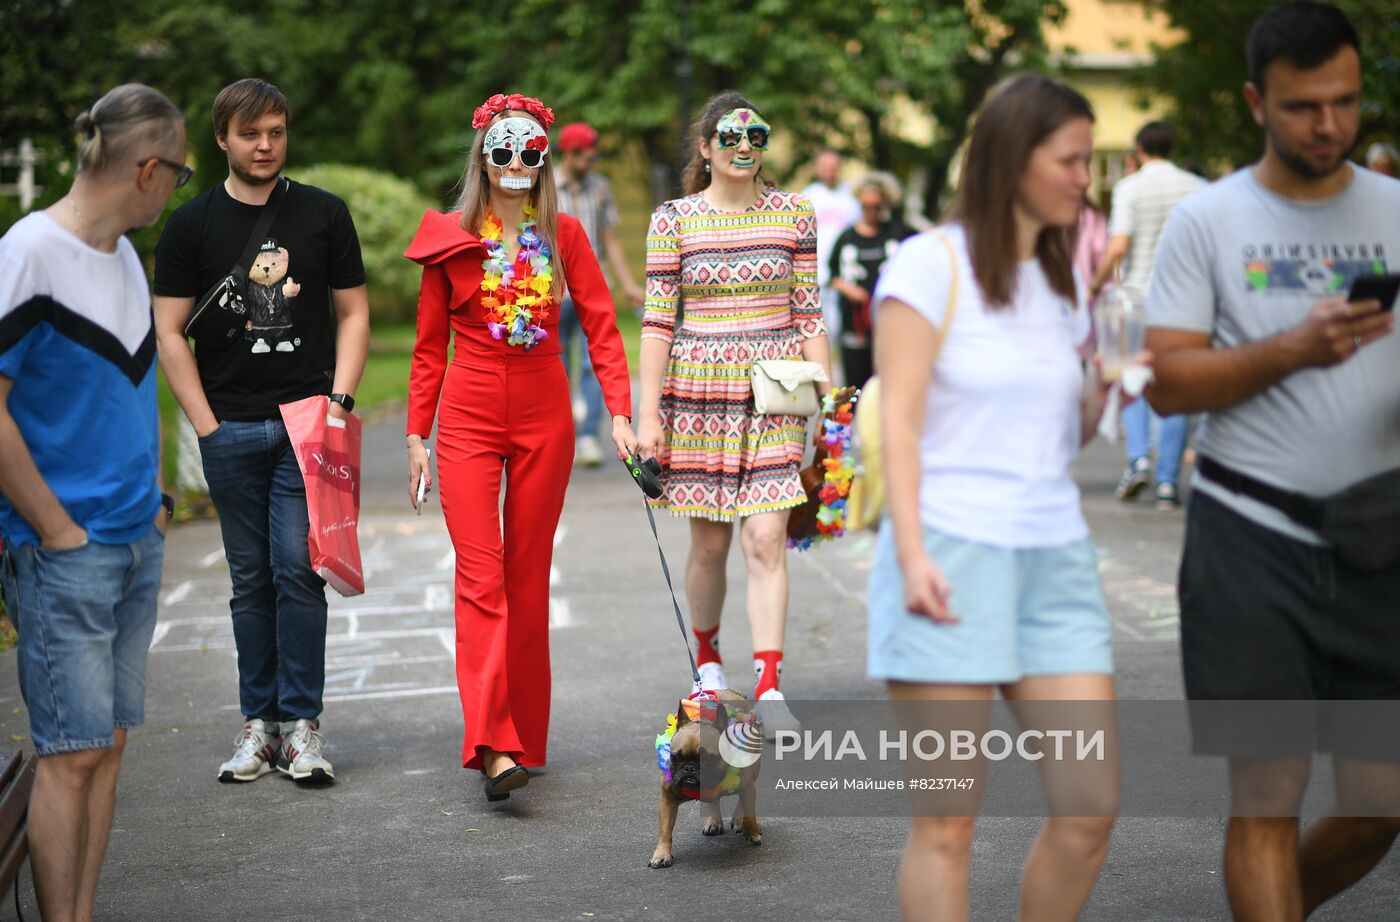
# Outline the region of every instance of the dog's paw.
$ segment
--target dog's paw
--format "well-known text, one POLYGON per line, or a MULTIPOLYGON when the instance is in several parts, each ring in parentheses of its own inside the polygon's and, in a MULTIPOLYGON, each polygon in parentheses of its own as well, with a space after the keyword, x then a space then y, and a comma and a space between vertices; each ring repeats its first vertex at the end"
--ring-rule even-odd
POLYGON ((701 830, 703 836, 713 836, 722 834, 724 831, 724 825, 722 820, 712 819, 708 819, 705 823, 701 830))
POLYGON ((761 825, 757 820, 746 817, 742 824, 741 830, 746 840, 751 844, 756 846, 762 844, 762 829, 761 825))
POLYGON ((652 857, 649 863, 649 867, 653 869, 667 868, 673 866, 673 857, 671 853, 667 851, 657 850, 652 857))

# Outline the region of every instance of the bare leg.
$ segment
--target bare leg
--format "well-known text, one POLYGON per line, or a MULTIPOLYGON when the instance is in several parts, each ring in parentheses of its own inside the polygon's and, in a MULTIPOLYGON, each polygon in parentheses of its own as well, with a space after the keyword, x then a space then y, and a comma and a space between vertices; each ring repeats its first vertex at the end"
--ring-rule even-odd
POLYGON ((508 770, 517 764, 516 760, 509 754, 491 750, 483 754, 482 765, 487 775, 493 778, 503 772, 508 770))
POLYGON ((740 528, 740 538, 748 569, 747 606, 754 651, 783 650, 788 600, 788 585, 786 535, 788 511, 752 515, 743 519, 740 528))
POLYGON ((80 897, 84 872, 84 861, 89 841, 89 803, 94 777, 105 756, 104 749, 46 755, 39 759, 28 813, 29 837, 35 886, 39 901, 41 917, 49 922, 75 922, 80 919, 80 897))
MULTIPOLYGON (((1019 917, 1027 922, 1054 922, 1077 919, 1089 897, 1106 856, 1118 800, 1119 770, 1116 742, 1108 748, 1110 762, 1099 770, 1097 765, 1040 761, 1041 776, 1051 814, 1029 853, 1023 873, 1019 917), (1087 815, 1064 815, 1065 804, 1087 815)), ((1034 725, 1035 701, 1111 701, 1114 696, 1113 676, 1102 674, 1073 674, 1057 676, 1028 677, 1003 689, 1006 699, 1029 705, 1017 711, 1023 723, 1034 725)), ((1097 716, 1086 709, 1085 719, 1092 722, 1097 716)))
POLYGON ((1396 792, 1400 790, 1400 766, 1338 758, 1334 762, 1338 788, 1339 814, 1351 811, 1366 815, 1325 817, 1310 824, 1303 834, 1300 849, 1300 868, 1305 914, 1310 914, 1326 901, 1354 884, 1368 873, 1386 856, 1400 831, 1400 817, 1380 815, 1396 811, 1396 792))
POLYGON ((75 918, 82 922, 91 922, 96 891, 103 861, 108 845, 114 812, 116 790, 121 760, 127 734, 125 729, 114 729, 114 746, 102 752, 102 758, 93 774, 87 797, 87 833, 83 856, 75 918))
POLYGON ((685 571, 685 590, 693 627, 699 630, 709 630, 719 625, 727 588, 726 565, 734 528, 732 524, 696 518, 691 520, 691 544, 685 571))
MULTIPOLYGON (((901 917, 905 922, 961 922, 969 917, 968 887, 976 805, 980 797, 980 782, 968 804, 968 816, 913 816, 901 865, 898 885, 901 917)), ((917 723, 927 726, 927 713, 918 703, 944 701, 989 701, 993 688, 985 685, 942 685, 888 682, 890 698, 896 702, 896 714, 901 713, 900 704, 908 704, 905 713, 917 723)), ((937 762, 919 767, 920 772, 937 772, 937 762)))
POLYGON ((1299 833, 1297 814, 1310 771, 1310 756, 1264 759, 1231 758, 1232 811, 1245 815, 1232 816, 1227 827, 1224 858, 1225 884, 1232 914, 1238 922, 1300 922, 1304 918, 1298 847, 1299 833))

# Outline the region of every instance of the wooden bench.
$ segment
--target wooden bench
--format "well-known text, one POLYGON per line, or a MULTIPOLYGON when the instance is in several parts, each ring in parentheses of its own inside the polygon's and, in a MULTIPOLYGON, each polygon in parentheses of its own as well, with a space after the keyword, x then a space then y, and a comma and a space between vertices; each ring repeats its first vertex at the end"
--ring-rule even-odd
POLYGON ((37 757, 26 757, 14 750, 0 750, 0 896, 4 895, 14 883, 29 852, 27 837, 27 810, 37 765, 37 757))

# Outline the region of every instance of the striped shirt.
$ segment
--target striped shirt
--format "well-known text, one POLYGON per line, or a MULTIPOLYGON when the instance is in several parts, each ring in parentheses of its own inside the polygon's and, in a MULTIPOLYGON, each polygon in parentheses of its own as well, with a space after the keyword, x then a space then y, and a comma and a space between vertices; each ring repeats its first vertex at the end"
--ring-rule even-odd
POLYGON ((1122 272, 1123 284, 1145 293, 1151 281, 1158 245, 1169 214, 1178 202, 1207 185, 1205 180, 1164 160, 1150 160, 1136 173, 1122 179, 1114 186, 1109 231, 1110 237, 1127 236, 1132 239, 1122 272))
POLYGON ((570 182, 564 169, 556 172, 556 183, 559 199, 559 210, 579 220, 594 251, 600 258, 604 255, 602 234, 605 230, 618 224, 618 213, 608 180, 598 172, 590 172, 576 182, 570 182))

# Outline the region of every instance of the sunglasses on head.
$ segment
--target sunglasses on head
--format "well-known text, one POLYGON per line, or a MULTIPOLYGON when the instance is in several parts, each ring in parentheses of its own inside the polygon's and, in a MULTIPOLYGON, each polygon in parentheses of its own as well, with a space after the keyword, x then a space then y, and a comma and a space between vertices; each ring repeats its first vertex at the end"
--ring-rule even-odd
POLYGON ((520 158, 522 165, 529 169, 538 168, 542 163, 545 155, 542 151, 528 148, 518 151, 503 146, 490 149, 489 154, 490 163, 499 168, 504 168, 508 167, 517 154, 520 158))
POLYGON ((721 130, 717 132, 718 146, 724 149, 735 149, 742 143, 746 133, 750 146, 755 150, 763 151, 768 148, 769 140, 769 128, 755 125, 743 131, 735 130, 721 130))

